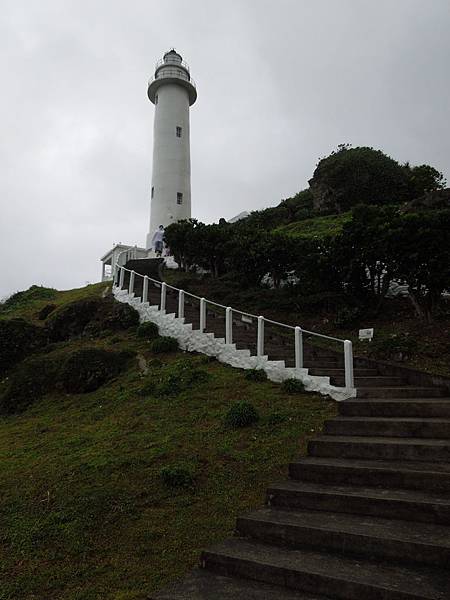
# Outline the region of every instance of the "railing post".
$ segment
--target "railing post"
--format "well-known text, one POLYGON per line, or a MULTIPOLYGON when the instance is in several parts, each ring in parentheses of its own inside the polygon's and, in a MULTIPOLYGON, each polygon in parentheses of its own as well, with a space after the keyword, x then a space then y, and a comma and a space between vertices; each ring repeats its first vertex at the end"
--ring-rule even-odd
POLYGON ((345 388, 354 388, 353 363, 353 359, 352 342, 348 340, 344 340, 344 352, 345 374, 345 388))
POLYGON ((143 291, 142 298, 142 302, 145 303, 148 301, 148 276, 144 276, 143 285, 143 291))
POLYGON ((303 368, 303 335, 301 327, 297 326, 295 328, 295 369, 299 369, 303 368))
POLYGON ((122 267, 120 267, 119 288, 122 289, 123 289, 124 279, 124 268, 122 267))
POLYGON ((130 274, 129 285, 128 292, 130 295, 133 294, 134 290, 134 286, 135 272, 132 270, 130 274))
POLYGON ((204 331, 206 327, 206 302, 205 298, 201 298, 200 301, 200 323, 199 327, 201 332, 205 332, 204 331))
POLYGON ((231 306, 226 308, 225 317, 225 340, 227 344, 232 344, 232 310, 231 306))
POLYGON ((178 318, 184 318, 184 292, 183 290, 179 290, 178 303, 178 318))
POLYGON ((264 355, 264 317, 259 315, 258 320, 257 341, 257 356, 260 357, 264 355))
POLYGON ((161 292, 160 309, 161 311, 165 311, 166 307, 166 287, 167 287, 165 282, 162 282, 161 287, 161 292))

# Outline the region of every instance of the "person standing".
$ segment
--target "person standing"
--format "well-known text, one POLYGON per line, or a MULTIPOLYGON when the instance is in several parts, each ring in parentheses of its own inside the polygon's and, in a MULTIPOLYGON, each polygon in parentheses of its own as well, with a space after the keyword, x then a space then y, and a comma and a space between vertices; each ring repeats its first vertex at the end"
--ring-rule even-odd
POLYGON ((163 249, 163 245, 164 235, 165 231, 163 225, 159 225, 158 229, 155 231, 152 240, 152 245, 157 256, 161 257, 163 249))

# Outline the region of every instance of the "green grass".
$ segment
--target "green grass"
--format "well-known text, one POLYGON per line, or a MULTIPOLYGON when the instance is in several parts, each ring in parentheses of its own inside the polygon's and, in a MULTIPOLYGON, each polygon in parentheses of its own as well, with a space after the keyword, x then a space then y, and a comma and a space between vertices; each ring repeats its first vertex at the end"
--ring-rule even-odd
MULTIPOLYGON (((0 600, 143 600, 160 587, 195 566, 202 548, 233 533, 236 515, 263 503, 265 490, 271 480, 286 476, 288 462, 305 451, 307 440, 318 432, 324 419, 335 414, 335 404, 313 394, 287 395, 276 383, 247 381, 245 373, 197 355, 176 353, 158 356, 162 364, 152 356, 147 342, 130 331, 90 340, 61 343, 61 352, 87 344, 116 350, 131 349, 141 355, 126 372, 93 393, 75 395, 51 394, 36 402, 23 414, 0 419, 0 600), (167 374, 180 368, 180 360, 209 373, 176 394, 158 396, 144 392, 149 381, 160 382, 167 374), (236 431, 225 426, 223 418, 234 402, 251 401, 261 417, 257 424, 236 431), (192 473, 193 484, 178 488, 168 487, 161 476, 162 469, 184 466, 192 473), (146 375, 142 374, 142 356, 150 367, 146 375)), ((59 304, 104 291, 104 283, 58 294, 52 302, 59 304)), ((41 306, 34 298, 29 306, 20 306, 20 315, 32 317, 41 306)))
POLYGON ((335 236, 341 233, 344 224, 351 220, 351 212, 336 215, 322 216, 294 222, 278 227, 275 231, 281 232, 293 237, 304 238, 335 236))

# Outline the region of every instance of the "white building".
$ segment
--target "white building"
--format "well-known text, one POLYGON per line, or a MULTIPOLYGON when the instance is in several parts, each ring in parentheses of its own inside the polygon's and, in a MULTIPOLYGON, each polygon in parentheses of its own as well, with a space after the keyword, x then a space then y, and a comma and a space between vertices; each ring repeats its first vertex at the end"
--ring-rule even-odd
POLYGON ((196 101, 197 95, 196 88, 187 65, 175 50, 170 50, 156 65, 154 76, 149 82, 148 97, 155 106, 154 125, 153 160, 151 196, 150 224, 146 247, 151 248, 152 236, 159 225, 166 226, 174 222, 191 217, 190 144, 189 108, 196 101))
POLYGON ((111 279, 113 266, 118 262, 123 265, 130 259, 143 259, 154 255, 149 251, 152 246, 152 238, 155 231, 161 224, 165 227, 171 223, 191 217, 190 150, 189 108, 196 101, 197 95, 195 84, 190 75, 189 67, 182 59, 181 55, 172 49, 156 64, 154 75, 148 85, 148 97, 155 106, 154 127, 153 162, 151 192, 150 223, 145 248, 117 244, 100 259, 102 263, 102 280, 111 279))

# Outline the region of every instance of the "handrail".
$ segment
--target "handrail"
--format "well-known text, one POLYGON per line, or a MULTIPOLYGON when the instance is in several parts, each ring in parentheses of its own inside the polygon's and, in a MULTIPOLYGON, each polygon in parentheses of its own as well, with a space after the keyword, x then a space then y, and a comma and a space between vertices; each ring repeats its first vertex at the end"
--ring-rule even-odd
POLYGON ((190 68, 187 62, 183 60, 180 61, 182 62, 172 61, 167 61, 163 58, 157 61, 155 65, 155 71, 159 68, 163 66, 174 66, 172 65, 180 66, 190 72, 190 68))
MULTIPOLYGON (((206 304, 210 304, 225 309, 226 313, 226 319, 227 343, 231 343, 232 337, 232 314, 237 313, 257 320, 258 328, 258 339, 257 343, 258 351, 258 356, 262 356, 264 348, 264 323, 266 322, 295 331, 295 360, 296 368, 303 368, 303 334, 310 335, 342 343, 344 347, 345 388, 354 388, 352 341, 346 340, 307 330, 300 327, 278 322, 264 317, 241 311, 201 297, 166 283, 141 274, 129 269, 119 264, 120 256, 129 250, 129 248, 119 254, 113 271, 114 275, 113 280, 115 284, 117 269, 132 274, 132 278, 131 289, 134 285, 134 278, 136 275, 161 287, 161 310, 164 310, 166 299, 166 289, 169 288, 179 293, 180 305, 186 295, 195 298, 200 301, 200 329, 202 332, 205 328, 206 316, 206 304)), ((119 280, 123 282, 123 274, 119 280)))

